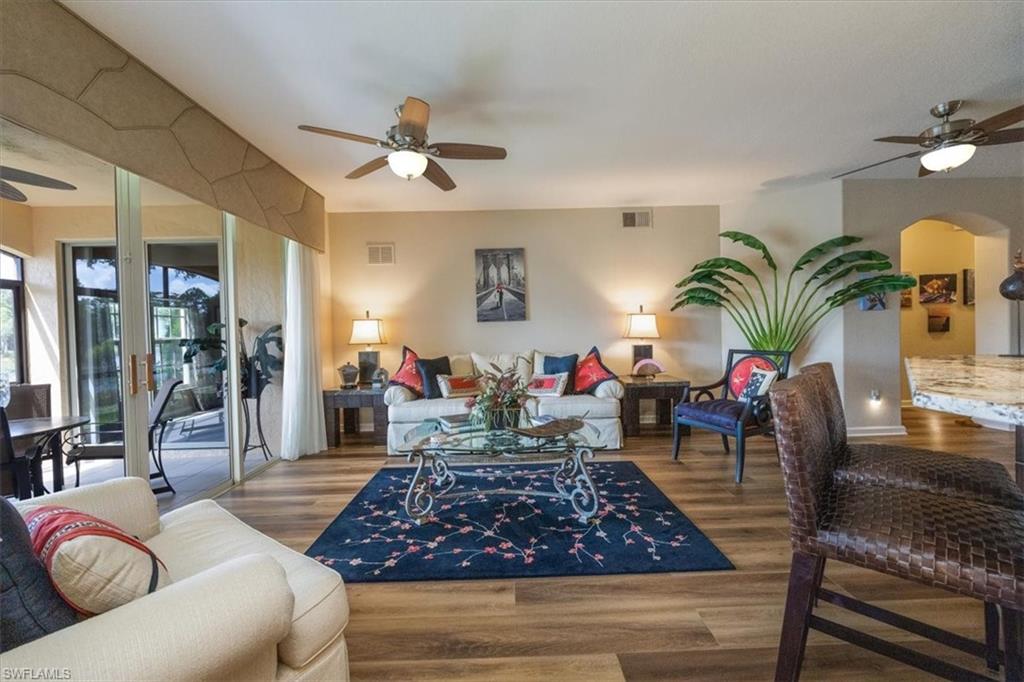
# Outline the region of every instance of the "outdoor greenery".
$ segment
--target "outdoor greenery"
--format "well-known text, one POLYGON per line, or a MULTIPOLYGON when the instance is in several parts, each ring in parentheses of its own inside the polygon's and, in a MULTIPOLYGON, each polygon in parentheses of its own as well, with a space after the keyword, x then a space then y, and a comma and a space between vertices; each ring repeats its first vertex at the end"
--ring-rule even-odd
MULTIPOLYGON (((244 397, 257 397, 273 377, 275 372, 283 370, 284 343, 280 332, 282 328, 280 324, 269 327, 253 339, 251 349, 247 352, 244 341, 244 335, 241 331, 249 322, 241 317, 238 321, 240 331, 239 350, 241 365, 241 382, 244 397), (276 347, 276 353, 271 351, 276 347)), ((183 358, 183 363, 191 363, 202 351, 220 351, 219 358, 206 367, 210 372, 220 373, 226 370, 227 364, 226 341, 222 335, 225 325, 217 321, 207 327, 207 336, 181 340, 179 345, 186 349, 183 358)))
POLYGON ((737 230, 720 233, 722 238, 737 242, 759 253, 771 273, 768 287, 750 267, 739 260, 727 257, 712 258, 699 263, 675 286, 680 289, 672 309, 693 305, 722 308, 733 319, 753 349, 792 351, 799 347, 818 323, 833 310, 862 297, 900 291, 917 285, 914 277, 884 272, 894 268, 888 256, 875 250, 841 250, 863 240, 859 237, 843 236, 829 239, 808 250, 797 260, 780 286, 779 267, 767 246, 754 236, 737 230), (840 251, 808 274, 807 268, 840 251), (843 279, 855 274, 863 278, 846 285, 843 279))

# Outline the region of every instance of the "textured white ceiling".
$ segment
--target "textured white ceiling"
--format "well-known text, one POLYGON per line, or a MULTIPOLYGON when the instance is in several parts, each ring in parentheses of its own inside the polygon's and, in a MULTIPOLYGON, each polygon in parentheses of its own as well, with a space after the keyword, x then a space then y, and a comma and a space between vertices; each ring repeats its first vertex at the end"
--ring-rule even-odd
MULTIPOLYGON (((754 191, 817 182, 841 171, 893 156, 908 148, 871 141, 883 135, 915 134, 930 124, 929 106, 952 97, 971 101, 964 113, 978 120, 1024 101, 1024 2, 597 3, 569 2, 317 2, 291 1, 123 2, 73 0, 65 3, 326 196, 328 210, 423 210, 723 203, 754 191), (444 194, 422 179, 408 183, 383 170, 358 181, 344 180, 344 174, 379 154, 374 147, 299 132, 301 122, 381 137, 393 120, 392 108, 410 94, 431 103, 431 140, 506 145, 507 161, 444 161, 458 188, 444 194)), ((982 149, 957 177, 1024 176, 1024 144, 982 149)), ((915 161, 902 161, 854 177, 916 177, 915 161)))

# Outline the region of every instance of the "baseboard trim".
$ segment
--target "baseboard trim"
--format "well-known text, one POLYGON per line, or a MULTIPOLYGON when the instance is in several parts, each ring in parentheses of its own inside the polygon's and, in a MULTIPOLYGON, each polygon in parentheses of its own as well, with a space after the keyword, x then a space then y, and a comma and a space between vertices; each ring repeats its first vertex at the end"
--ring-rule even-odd
POLYGON ((907 436, 907 429, 902 425, 888 425, 884 426, 850 427, 847 430, 848 437, 869 437, 892 436, 907 436))

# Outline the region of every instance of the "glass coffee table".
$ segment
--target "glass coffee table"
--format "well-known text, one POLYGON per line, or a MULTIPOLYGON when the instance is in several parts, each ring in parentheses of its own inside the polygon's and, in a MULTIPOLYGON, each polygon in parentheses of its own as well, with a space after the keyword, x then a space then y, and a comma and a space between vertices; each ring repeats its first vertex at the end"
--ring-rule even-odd
POLYGON ((595 450, 603 449, 596 427, 586 424, 579 430, 566 435, 537 437, 502 430, 449 434, 444 432, 437 421, 427 420, 408 433, 398 451, 407 456, 408 461, 417 464, 405 498, 405 512, 419 525, 431 514, 439 500, 485 495, 519 495, 523 493, 569 501, 582 524, 586 524, 597 511, 599 502, 596 488, 587 469, 587 461, 593 459, 595 450), (552 464, 552 491, 543 491, 508 488, 453 490, 460 479, 484 479, 493 476, 493 472, 459 468, 463 466, 518 464, 525 463, 552 464))

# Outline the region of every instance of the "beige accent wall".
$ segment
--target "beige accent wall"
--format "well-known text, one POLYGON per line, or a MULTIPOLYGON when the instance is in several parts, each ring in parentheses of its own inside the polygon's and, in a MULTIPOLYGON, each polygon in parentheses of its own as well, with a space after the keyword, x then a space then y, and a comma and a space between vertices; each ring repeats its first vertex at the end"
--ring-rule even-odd
POLYGON ((31 225, 31 208, 25 204, 13 202, 0 198, 0 246, 5 250, 12 251, 22 256, 31 256, 33 251, 33 245, 31 225))
MULTIPOLYGON (((843 180, 843 232, 866 237, 863 247, 878 249, 896 258, 900 253, 900 233, 905 227, 923 219, 938 219, 954 223, 977 235, 992 235, 1008 229, 1010 251, 1024 246, 1024 178, 959 179, 954 177, 930 177, 910 180, 843 180)), ((901 429, 900 400, 900 313, 897 306, 884 311, 864 313, 851 304, 844 311, 844 365, 845 371, 844 402, 850 427, 860 434, 901 429), (869 404, 869 393, 874 387, 880 391, 883 402, 875 408, 869 404)), ((988 341, 985 352, 1008 352, 1013 328, 1010 303, 992 299, 988 315, 1001 318, 1004 323, 988 341)), ((1003 276, 1010 272, 1007 260, 1003 276)))
POLYGON ((58 3, 48 0, 4 0, 0 23, 0 116, 160 183, 208 205, 216 207, 321 251, 324 247, 324 199, 318 194, 188 97, 58 3))
MULTIPOLYGON (((900 309, 900 357, 954 354, 975 354, 975 305, 965 305, 963 270, 975 268, 975 238, 971 233, 948 222, 929 220, 922 220, 904 229, 901 235, 901 271, 910 273, 919 278, 926 274, 955 274, 957 279, 957 299, 955 303, 923 305, 919 301, 919 289, 915 288, 911 295, 912 307, 900 309), (928 332, 928 312, 940 308, 950 311, 950 332, 928 332)), ((900 363, 902 400, 909 400, 911 396, 904 366, 900 363)), ((889 306, 899 306, 899 295, 889 295, 889 306)))
MULTIPOLYGON (((584 353, 597 344, 611 370, 627 374, 631 366, 631 341, 622 338, 627 315, 643 303, 646 310, 657 314, 662 339, 654 341, 654 355, 671 373, 704 382, 721 376, 721 327, 718 311, 700 308, 669 312, 677 282, 696 262, 718 255, 719 210, 716 206, 656 207, 652 229, 622 229, 619 209, 588 209, 399 213, 330 213, 329 227, 334 363, 355 362, 358 348, 348 345, 352 319, 369 309, 372 316, 383 318, 389 343, 381 348, 383 365, 392 372, 398 367, 403 343, 425 357, 472 351, 485 352, 539 350, 584 353), (476 322, 474 254, 475 248, 525 247, 528 321, 521 322, 476 322), (398 263, 393 266, 367 266, 367 241, 395 242, 398 263)), ((338 385, 336 373, 327 385, 338 385)))

